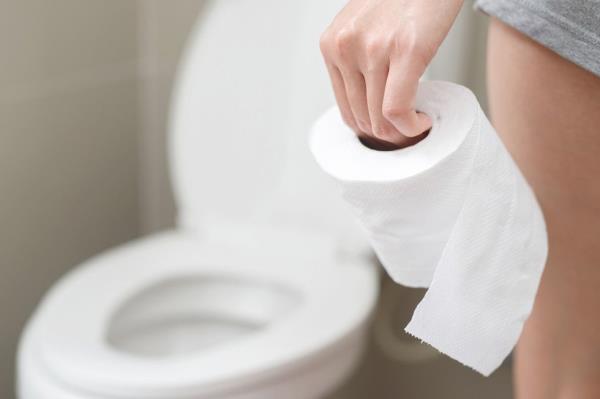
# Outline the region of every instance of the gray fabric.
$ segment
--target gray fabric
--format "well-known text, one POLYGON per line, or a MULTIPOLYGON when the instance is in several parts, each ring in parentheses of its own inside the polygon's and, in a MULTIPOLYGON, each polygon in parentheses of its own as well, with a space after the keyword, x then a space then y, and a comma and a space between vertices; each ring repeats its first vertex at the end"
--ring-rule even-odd
POLYGON ((522 32, 536 41, 567 59, 599 76, 600 76, 600 0, 476 0, 475 7, 522 32))

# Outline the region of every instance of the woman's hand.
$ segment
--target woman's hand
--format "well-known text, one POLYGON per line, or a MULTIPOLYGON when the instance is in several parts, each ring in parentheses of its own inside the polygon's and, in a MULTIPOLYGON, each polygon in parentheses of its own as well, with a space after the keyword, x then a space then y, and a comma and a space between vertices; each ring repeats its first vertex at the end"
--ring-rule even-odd
POLYGON ((337 102, 344 120, 362 139, 372 146, 384 149, 408 146, 420 140, 419 136, 431 128, 431 121, 427 115, 416 112, 414 104, 418 81, 454 22, 462 4, 462 0, 350 0, 321 37, 321 48, 332 82, 337 102))

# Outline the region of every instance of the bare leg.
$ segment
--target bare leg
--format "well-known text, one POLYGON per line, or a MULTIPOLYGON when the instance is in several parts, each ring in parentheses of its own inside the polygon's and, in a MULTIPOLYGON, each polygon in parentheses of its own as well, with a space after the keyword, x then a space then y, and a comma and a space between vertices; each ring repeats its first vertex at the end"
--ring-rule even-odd
POLYGON ((526 324, 516 352, 515 369, 515 389, 517 399, 577 399, 600 398, 600 79, 495 19, 490 26, 488 48, 488 83, 492 120, 509 150, 533 187, 544 211, 549 231, 550 249, 549 258, 532 314, 526 324))

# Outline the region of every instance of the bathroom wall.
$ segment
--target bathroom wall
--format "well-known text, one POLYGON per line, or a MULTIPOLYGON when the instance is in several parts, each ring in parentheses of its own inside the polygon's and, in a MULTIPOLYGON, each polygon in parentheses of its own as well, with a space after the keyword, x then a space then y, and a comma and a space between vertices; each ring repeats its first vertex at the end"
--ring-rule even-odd
POLYGON ((0 331, 0 398, 13 398, 14 355, 19 332, 40 297, 59 276, 90 255, 136 236, 139 230, 138 134, 137 3, 128 1, 64 0, 0 0, 0 331))

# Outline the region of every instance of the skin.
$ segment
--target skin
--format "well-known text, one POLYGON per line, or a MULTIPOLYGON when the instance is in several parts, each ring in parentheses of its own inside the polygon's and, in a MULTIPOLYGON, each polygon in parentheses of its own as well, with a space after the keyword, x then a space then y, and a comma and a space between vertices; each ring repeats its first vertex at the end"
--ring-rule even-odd
POLYGON ((382 149, 392 149, 417 143, 431 126, 431 121, 427 115, 415 111, 414 101, 419 79, 447 34, 461 7, 463 0, 351 0, 341 11, 321 37, 321 48, 331 79, 336 98, 343 120, 370 146, 382 149))
POLYGON ((600 79, 499 21, 492 20, 488 38, 488 90, 493 124, 534 190, 544 211, 549 235, 549 257, 532 313, 526 324, 518 345, 514 365, 516 398, 521 399, 600 399, 600 225, 600 79))
MULTIPOLYGON (((600 399, 600 235, 600 79, 496 20, 491 20, 488 49, 488 87, 492 121, 505 144, 536 193, 545 215, 549 237, 549 257, 532 313, 526 324, 517 347, 514 365, 516 399, 600 399)), ((405 0, 351 0, 322 36, 321 47, 343 119, 368 145, 380 149, 391 149, 415 144, 432 125, 428 118, 414 109, 414 98, 418 80, 452 25, 461 5, 461 1, 405 0)))

